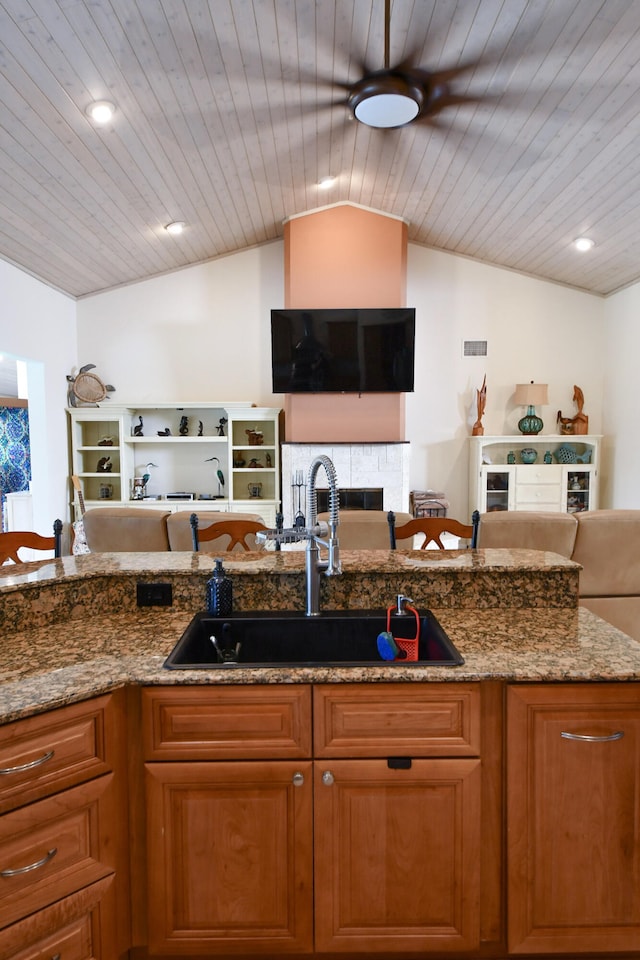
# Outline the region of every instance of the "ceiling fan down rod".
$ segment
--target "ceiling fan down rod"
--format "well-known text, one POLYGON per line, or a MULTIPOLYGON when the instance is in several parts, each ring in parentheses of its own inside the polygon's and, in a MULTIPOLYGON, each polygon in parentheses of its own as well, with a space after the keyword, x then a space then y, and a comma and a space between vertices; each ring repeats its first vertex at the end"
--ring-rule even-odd
POLYGON ((388 71, 390 64, 390 14, 391 0, 385 0, 385 14, 384 37, 384 69, 388 71))

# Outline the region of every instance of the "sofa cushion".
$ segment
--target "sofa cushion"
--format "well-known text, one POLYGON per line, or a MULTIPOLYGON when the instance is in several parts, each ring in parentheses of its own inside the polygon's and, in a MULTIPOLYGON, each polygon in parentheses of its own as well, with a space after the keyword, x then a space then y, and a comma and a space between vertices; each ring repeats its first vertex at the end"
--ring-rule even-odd
POLYGON ((520 511, 493 511, 481 515, 479 528, 478 547, 483 548, 519 548, 550 551, 571 559, 577 535, 578 522, 575 515, 566 513, 554 512, 520 511))
MULTIPOLYGON (((264 520, 260 515, 252 513, 241 513, 205 510, 186 510, 173 513, 167 518, 167 528, 169 547, 172 551, 192 551, 192 534, 190 521, 191 513, 197 513, 199 529, 204 529, 216 522, 234 520, 251 520, 264 524, 264 520)), ((224 539, 203 542, 200 548, 203 552, 225 551, 229 539, 226 535, 224 539)), ((247 538, 247 542, 251 549, 256 549, 255 537, 250 534, 247 538)), ((245 552, 240 544, 233 548, 238 552, 245 552)))
MULTIPOLYGON (((366 510, 341 510, 339 517, 338 538, 341 549, 390 549, 390 542, 389 529, 387 517, 388 511, 366 510)), ((411 513, 396 513, 396 523, 400 525, 412 519, 411 513)), ((330 514, 326 512, 318 514, 318 520, 328 521, 330 514)))
POLYGON ((640 510, 609 509, 580 513, 575 546, 572 559, 584 566, 580 576, 580 595, 588 597, 607 597, 640 595, 640 510))
POLYGON ((98 507, 87 510, 84 515, 84 528, 88 546, 92 552, 145 552, 168 551, 167 519, 170 515, 168 511, 161 511, 155 508, 133 507, 98 507))

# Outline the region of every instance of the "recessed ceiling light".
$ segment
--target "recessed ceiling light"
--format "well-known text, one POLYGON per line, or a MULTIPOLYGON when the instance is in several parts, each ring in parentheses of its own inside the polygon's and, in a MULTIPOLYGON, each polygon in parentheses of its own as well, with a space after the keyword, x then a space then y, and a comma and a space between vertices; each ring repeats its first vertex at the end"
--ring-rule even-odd
POLYGON ((324 176, 318 183, 318 187, 321 189, 329 189, 336 181, 336 177, 332 176, 324 176))
POLYGON ((172 235, 176 236, 181 234, 185 227, 185 222, 181 221, 173 221, 165 226, 165 230, 172 235))
POLYGON ((104 124, 110 121, 115 111, 115 105, 108 101, 103 100, 93 102, 87 106, 86 111, 87 115, 97 124, 104 124))
POLYGON ((581 252, 586 252, 590 250, 594 247, 594 242, 592 239, 585 237, 579 237, 574 241, 574 245, 577 250, 581 252))

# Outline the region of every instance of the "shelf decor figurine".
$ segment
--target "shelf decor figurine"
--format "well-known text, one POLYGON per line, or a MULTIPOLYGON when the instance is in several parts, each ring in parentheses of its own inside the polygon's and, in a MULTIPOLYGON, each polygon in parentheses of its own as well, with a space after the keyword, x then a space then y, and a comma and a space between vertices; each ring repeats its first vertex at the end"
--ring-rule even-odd
POLYGON ((520 451, 520 458, 523 464, 532 464, 536 461, 537 457, 537 451, 533 448, 525 448, 520 451))
POLYGON ((536 435, 540 433, 544 425, 542 419, 536 415, 535 407, 548 404, 548 384, 537 384, 532 381, 526 384, 517 384, 514 397, 515 404, 527 407, 527 413, 518 421, 518 427, 521 433, 527 435, 536 435))
POLYGON ((216 474, 218 485, 218 490, 217 494, 213 499, 222 499, 225 495, 221 491, 225 484, 225 480, 224 475, 220 467, 220 462, 218 457, 214 456, 215 457, 208 458, 203 462, 211 462, 215 461, 217 464, 216 474))
POLYGON ((588 416, 583 413, 584 398, 582 389, 575 385, 574 386, 573 402, 576 403, 578 410, 575 416, 571 418, 563 417, 561 411, 558 411, 557 422, 559 429, 559 433, 566 435, 588 435, 588 416))
POLYGON ((472 427, 472 436, 480 436, 484 435, 484 428, 482 422, 482 417, 484 413, 486 405, 486 374, 485 374, 481 388, 476 391, 477 396, 476 400, 477 404, 477 418, 472 427))

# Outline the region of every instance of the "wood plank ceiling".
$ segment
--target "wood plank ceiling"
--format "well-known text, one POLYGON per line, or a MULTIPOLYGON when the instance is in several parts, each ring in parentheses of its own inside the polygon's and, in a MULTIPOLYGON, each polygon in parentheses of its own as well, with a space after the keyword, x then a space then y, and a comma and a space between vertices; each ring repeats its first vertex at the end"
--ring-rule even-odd
POLYGON ((640 2, 625 0, 392 0, 390 56, 392 65, 406 57, 430 70, 470 64, 454 83, 453 91, 476 96, 479 102, 446 108, 436 120, 387 131, 373 130, 348 117, 344 86, 384 64, 384 0, 0 0, 0 256, 76 298, 280 238, 285 218, 329 203, 349 201, 407 219, 410 240, 604 295, 640 280, 640 2), (117 111, 107 127, 97 128, 84 113, 90 100, 115 102, 117 111), (570 242, 585 233, 597 244, 589 254, 576 254, 570 242), (187 223, 181 238, 169 237, 163 226, 176 219, 187 223), (332 188, 320 192, 317 180, 329 173, 337 178, 332 188))

